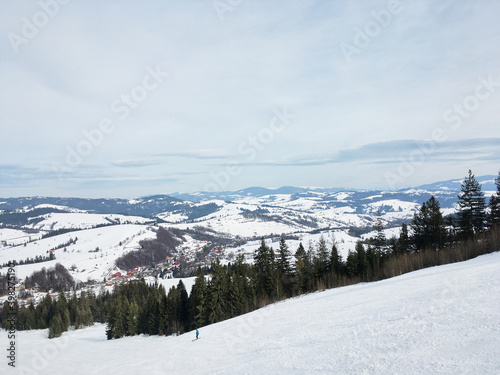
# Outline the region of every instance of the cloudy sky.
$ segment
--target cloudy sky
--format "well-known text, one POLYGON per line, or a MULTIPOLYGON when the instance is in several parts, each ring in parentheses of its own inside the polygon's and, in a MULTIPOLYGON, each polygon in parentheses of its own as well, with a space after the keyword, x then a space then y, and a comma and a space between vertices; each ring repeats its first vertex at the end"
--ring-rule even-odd
POLYGON ((178 191, 233 190, 252 186, 277 187, 285 185, 392 189, 465 176, 469 168, 477 175, 498 174, 500 157, 500 2, 488 0, 470 1, 438 1, 202 0, 178 1, 76 0, 0 1, 0 197, 36 195, 98 197, 133 197, 178 191))

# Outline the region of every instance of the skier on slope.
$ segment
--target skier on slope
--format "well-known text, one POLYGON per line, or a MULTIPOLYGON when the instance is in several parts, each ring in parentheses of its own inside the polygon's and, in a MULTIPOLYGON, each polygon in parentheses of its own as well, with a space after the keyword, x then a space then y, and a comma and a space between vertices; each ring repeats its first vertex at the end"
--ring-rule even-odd
POLYGON ((199 336, 199 332, 197 328, 196 331, 196 339, 200 338, 197 336, 199 336))

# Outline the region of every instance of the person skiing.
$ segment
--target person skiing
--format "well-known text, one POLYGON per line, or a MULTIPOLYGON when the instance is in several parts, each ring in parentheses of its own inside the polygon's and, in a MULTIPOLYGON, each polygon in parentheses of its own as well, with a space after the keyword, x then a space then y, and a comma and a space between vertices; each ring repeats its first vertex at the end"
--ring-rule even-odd
POLYGON ((197 328, 196 330, 196 339, 200 338, 199 337, 199 332, 197 328))

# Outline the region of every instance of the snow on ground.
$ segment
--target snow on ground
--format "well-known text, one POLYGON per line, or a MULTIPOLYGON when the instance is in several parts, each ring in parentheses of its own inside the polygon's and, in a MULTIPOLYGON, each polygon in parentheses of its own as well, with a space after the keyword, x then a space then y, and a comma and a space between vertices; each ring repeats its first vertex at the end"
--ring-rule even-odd
POLYGON ((8 246, 24 244, 24 243, 41 238, 42 235, 38 233, 27 233, 24 231, 16 229, 2 228, 0 230, 0 252, 6 243, 8 246))
POLYGON ((129 216, 112 214, 108 215, 98 214, 80 213, 50 213, 43 216, 43 220, 31 226, 32 227, 41 230, 56 230, 65 228, 78 229, 86 229, 94 227, 98 225, 108 225, 114 223, 126 223, 143 224, 151 221, 151 220, 143 217, 135 216, 129 216))
POLYGON ((76 270, 70 274, 77 280, 85 281, 89 278, 101 281, 114 265, 115 259, 127 252, 138 248, 141 240, 155 238, 156 235, 149 226, 129 224, 131 225, 118 225, 66 233, 56 236, 29 243, 25 246, 5 248, 0 251, 0 264, 13 260, 19 261, 38 256, 48 256, 50 250, 61 246, 77 238, 76 243, 65 246, 66 250, 62 247, 54 251, 56 259, 52 261, 24 265, 16 267, 17 278, 23 279, 43 267, 47 268, 54 267, 56 263, 60 263, 69 269, 75 264, 76 270), (99 251, 95 252, 98 247, 99 251))
MULTIPOLYGON (((114 375, 130 373, 149 374, 374 374, 499 374, 500 368, 500 253, 495 253, 464 262, 422 270, 379 282, 361 284, 320 292, 278 303, 242 316, 200 329, 200 340, 194 341, 194 331, 177 337, 139 336, 108 341, 105 337, 105 325, 99 325, 85 329, 66 333, 59 339, 47 340, 47 330, 18 332, 16 343, 16 358, 17 372, 8 367, 5 355, 0 366, 3 374, 89 374, 96 373, 114 375)), ((7 335, 0 335, 0 347, 8 348, 7 335)))

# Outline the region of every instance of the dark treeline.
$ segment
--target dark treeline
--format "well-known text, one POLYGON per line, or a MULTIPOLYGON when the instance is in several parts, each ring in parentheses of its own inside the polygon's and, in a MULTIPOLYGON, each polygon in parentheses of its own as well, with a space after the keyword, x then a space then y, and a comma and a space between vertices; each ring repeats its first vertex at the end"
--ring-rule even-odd
MULTIPOLYGON (((60 292, 56 301, 48 293, 44 298, 36 307, 32 304, 27 307, 18 308, 17 301, 12 309, 8 303, 2 313, 9 317, 11 310, 17 311, 17 330, 44 329, 49 328, 49 338, 58 337, 71 327, 78 329, 86 326, 90 326, 104 318, 99 312, 103 310, 105 295, 99 296, 98 298, 93 295, 87 296, 85 292, 81 293, 80 297, 74 296, 68 300, 63 292, 60 292)), ((5 320, 4 325, 9 323, 5 320)))
POLYGON ((2 267, 8 267, 10 263, 11 264, 18 265, 24 265, 38 263, 50 261, 56 259, 54 253, 50 252, 48 256, 46 256, 38 255, 33 258, 26 258, 26 260, 22 260, 18 262, 15 260, 10 261, 6 263, 2 264, 2 267))

